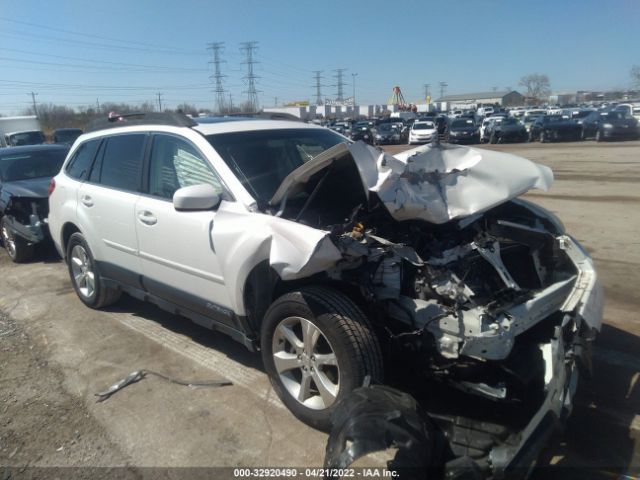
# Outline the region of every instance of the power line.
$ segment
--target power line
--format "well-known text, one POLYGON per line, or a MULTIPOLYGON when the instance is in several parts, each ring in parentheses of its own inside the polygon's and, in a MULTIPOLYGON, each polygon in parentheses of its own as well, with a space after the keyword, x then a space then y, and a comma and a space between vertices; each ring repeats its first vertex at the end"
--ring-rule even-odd
POLYGON ((254 52, 256 52, 258 48, 258 42, 254 41, 249 42, 242 42, 240 45, 240 51, 246 55, 246 60, 242 63, 247 65, 247 74, 242 78, 248 81, 248 89, 242 93, 247 93, 247 109, 251 111, 258 111, 258 99, 256 87, 256 81, 259 77, 254 72, 254 65, 260 62, 254 61, 254 52))
POLYGON ((225 89, 224 91, 222 80, 226 75, 221 74, 220 64, 224 62, 221 60, 220 55, 224 47, 224 42, 214 42, 209 44, 208 49, 212 51, 213 55, 213 61, 209 62, 214 64, 214 74, 209 77, 215 80, 215 87, 214 91, 216 94, 216 105, 219 113, 223 111, 225 106, 225 89))
POLYGON ((315 84, 316 94, 315 93, 316 99, 316 105, 321 105, 323 104, 321 88, 322 71, 314 71, 315 84))
POLYGON ((154 44, 140 42, 127 39, 108 37, 72 31, 39 24, 16 20, 5 17, 0 17, 0 20, 7 22, 39 28, 77 36, 81 36, 89 38, 94 38, 114 42, 130 44, 134 44, 142 46, 154 48, 154 49, 159 47, 163 49, 176 51, 174 53, 191 53, 200 55, 200 52, 196 52, 179 49, 169 46, 154 44))
POLYGON ((344 84, 343 77, 344 73, 347 69, 343 68, 332 70, 337 73, 333 77, 337 79, 336 88, 337 86, 336 100, 341 103, 344 99, 344 84))

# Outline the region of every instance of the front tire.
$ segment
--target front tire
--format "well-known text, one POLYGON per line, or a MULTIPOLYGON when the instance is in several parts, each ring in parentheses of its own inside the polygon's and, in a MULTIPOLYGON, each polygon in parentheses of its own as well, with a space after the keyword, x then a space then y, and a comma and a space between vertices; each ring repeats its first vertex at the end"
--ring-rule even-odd
POLYGON ((33 257, 34 253, 33 245, 29 245, 25 239, 15 235, 8 223, 7 217, 5 215, 0 222, 0 231, 4 247, 13 263, 22 263, 28 261, 33 257))
POLYGON ((601 132, 599 128, 596 132, 595 137, 596 142, 602 142, 603 140, 603 134, 602 136, 601 132))
POLYGON ((331 288, 319 286, 312 286, 288 293, 277 299, 270 307, 265 315, 261 330, 261 347, 264 366, 275 392, 294 415, 303 422, 315 428, 327 431, 331 428, 330 416, 340 400, 362 385, 366 376, 381 381, 383 376, 383 363, 379 343, 364 313, 353 301, 343 294, 331 288))
POLYGON ((68 269, 73 287, 81 301, 90 308, 97 309, 113 304, 121 297, 121 291, 117 288, 106 286, 100 275, 97 266, 90 249, 84 237, 81 233, 74 233, 69 239, 67 247, 67 257, 68 269))

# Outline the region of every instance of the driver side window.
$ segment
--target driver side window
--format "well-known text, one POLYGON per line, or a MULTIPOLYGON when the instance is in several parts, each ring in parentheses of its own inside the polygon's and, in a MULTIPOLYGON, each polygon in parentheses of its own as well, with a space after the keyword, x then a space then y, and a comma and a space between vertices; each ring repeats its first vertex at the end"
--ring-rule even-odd
POLYGON ((184 187, 202 184, 211 185, 220 196, 225 197, 225 189, 220 179, 213 171, 210 165, 202 157, 195 147, 185 140, 172 135, 156 134, 154 137, 150 159, 149 182, 149 194, 171 200, 176 190, 184 187))

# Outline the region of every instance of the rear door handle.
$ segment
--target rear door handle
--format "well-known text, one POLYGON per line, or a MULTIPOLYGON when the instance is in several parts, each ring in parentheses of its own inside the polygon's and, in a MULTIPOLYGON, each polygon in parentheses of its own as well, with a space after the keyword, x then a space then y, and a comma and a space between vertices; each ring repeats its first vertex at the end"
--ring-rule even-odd
POLYGON ((81 201, 84 205, 88 207, 92 207, 94 205, 93 201, 91 197, 87 195, 85 195, 81 197, 81 201))
POLYGON ((146 211, 139 211, 137 215, 138 215, 138 219, 143 223, 147 225, 153 225, 157 223, 157 219, 151 212, 144 210, 146 211))

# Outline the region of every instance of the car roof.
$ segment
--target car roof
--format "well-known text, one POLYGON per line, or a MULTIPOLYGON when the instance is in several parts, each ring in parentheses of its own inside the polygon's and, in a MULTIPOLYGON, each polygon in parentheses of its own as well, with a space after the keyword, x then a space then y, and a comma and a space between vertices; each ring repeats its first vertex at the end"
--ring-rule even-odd
POLYGON ((245 119, 240 120, 236 119, 232 121, 208 123, 199 123, 191 128, 205 135, 236 132, 265 130, 286 129, 323 129, 324 127, 316 125, 293 121, 281 120, 245 119))
POLYGON ((41 144, 39 145, 35 145, 15 146, 3 148, 0 148, 0 156, 5 154, 9 154, 30 153, 35 151, 58 150, 69 150, 70 147, 66 145, 54 144, 41 144))

